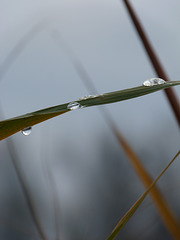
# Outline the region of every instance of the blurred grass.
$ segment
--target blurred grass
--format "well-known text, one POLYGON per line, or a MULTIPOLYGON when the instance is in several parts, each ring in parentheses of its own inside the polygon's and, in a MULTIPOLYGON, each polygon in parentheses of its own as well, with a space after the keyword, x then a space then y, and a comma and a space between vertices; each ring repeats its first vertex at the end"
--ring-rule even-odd
MULTIPOLYGON (((169 206, 165 200, 159 189, 155 186, 151 189, 151 190, 150 194, 158 212, 165 225, 170 234, 176 238, 174 239, 180 239, 180 225, 178 220, 169 206)), ((121 144, 132 165, 134 169, 137 173, 142 182, 147 188, 151 185, 152 181, 152 180, 148 173, 140 162, 138 158, 134 152, 129 146, 124 138, 114 129, 114 133, 121 144)), ((179 153, 178 153, 175 158, 177 157, 179 153)))
MULTIPOLYGON (((66 110, 63 111, 63 105, 56 106, 51 108, 45 109, 28 114, 18 117, 0 122, 0 131, 2 130, 2 134, 4 134, 1 139, 5 139, 4 138, 13 134, 16 132, 21 130, 29 126, 32 126, 46 120, 64 113, 70 111, 68 110, 67 109, 67 102, 66 106, 66 110), (9 133, 5 132, 5 128, 9 127, 9 133)), ((109 93, 101 95, 96 99, 96 97, 94 98, 90 98, 85 100, 81 100, 73 101, 84 104, 86 103, 86 107, 110 103, 118 101, 120 101, 137 97, 136 92, 134 96, 132 92, 131 91, 132 96, 126 98, 127 90, 123 90, 120 92, 124 91, 124 98, 122 99, 117 96, 109 95, 113 93, 109 93), (100 101, 95 101, 98 100, 100 101)), ((133 158, 137 159, 136 155, 134 158, 134 152, 133 154, 131 148, 130 150, 127 144, 121 135, 118 135, 118 130, 113 125, 115 135, 117 135, 117 139, 119 138, 123 148, 130 159, 133 158)), ((137 96, 139 96, 144 95, 150 93, 149 91, 148 93, 144 93, 137 96)), ((151 180, 150 178, 148 182, 147 180, 147 185, 150 184, 151 180)), ((148 90, 145 86, 144 90, 148 90)), ((162 74, 158 76, 162 77, 162 74)), ((179 81, 175 83, 179 84, 179 81)), ((145 174, 145 177, 147 177, 147 174, 145 174)), ((158 90, 154 90, 156 91, 160 90, 159 88, 158 90)), ((167 89, 170 90, 172 93, 171 89, 167 89)), ((1 133, 0 132, 0 137, 1 137, 1 133)), ((131 211, 130 216, 132 213, 131 211)), ((14 53, 17 54, 17 52, 14 53)), ((169 82, 172 83, 174 82, 169 82)))
POLYGON ((25 175, 18 160, 18 155, 16 150, 11 139, 6 139, 8 144, 7 145, 9 153, 10 153, 11 161, 13 165, 18 179, 23 193, 24 197, 26 201, 29 212, 32 218, 34 224, 37 229, 38 233, 42 240, 48 240, 45 233, 38 216, 34 202, 28 186, 27 185, 25 175))
MULTIPOLYGON (((154 186, 159 179, 165 172, 179 155, 180 154, 180 150, 169 163, 158 176, 152 183, 144 193, 135 203, 129 210, 121 219, 115 227, 112 232, 108 237, 107 240, 113 240, 117 235, 125 224, 129 221, 132 216, 143 201, 149 192, 152 191, 154 186)), ((178 230, 175 225, 171 227, 174 228, 173 234, 174 238, 174 239, 178 240, 180 239, 180 235, 178 230)))
POLYGON ((22 51, 26 48, 28 43, 41 31, 43 30, 43 29, 46 25, 48 19, 45 19, 41 21, 37 23, 39 24, 34 25, 31 29, 27 31, 27 33, 23 35, 20 40, 16 43, 10 52, 6 57, 4 61, 1 63, 0 68, 0 80, 1 82, 3 78, 5 74, 6 74, 10 67, 22 51))
MULTIPOLYGON (((146 188, 153 182, 147 171, 146 171, 137 155, 135 153, 130 145, 122 134, 116 126, 111 116, 105 108, 99 108, 99 109, 108 125, 112 131, 118 142, 124 151, 133 168, 146 188)), ((151 196, 153 201, 160 216, 169 232, 173 235, 174 229, 180 237, 180 225, 171 209, 165 200, 159 189, 155 185, 151 192, 151 196)), ((64 40, 58 31, 54 30, 52 36, 56 42, 65 52, 69 57, 71 62, 80 78, 90 93, 91 92, 98 94, 96 89, 91 78, 80 60, 74 53, 67 43, 64 40)))

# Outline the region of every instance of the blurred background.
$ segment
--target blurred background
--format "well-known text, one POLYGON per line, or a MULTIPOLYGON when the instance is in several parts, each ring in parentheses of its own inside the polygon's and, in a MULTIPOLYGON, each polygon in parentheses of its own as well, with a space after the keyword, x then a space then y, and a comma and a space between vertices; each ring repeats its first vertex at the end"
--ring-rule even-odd
MULTIPOLYGON (((144 192, 144 188, 97 106, 86 109, 76 110, 47 121, 32 128, 32 133, 28 136, 18 133, 0 143, 0 238, 8 240, 28 240, 41 239, 30 214, 24 194, 12 161, 13 157, 23 176, 23 180, 31 197, 41 224, 48 239, 74 240, 87 239, 92 240, 106 239, 117 222, 139 197, 144 192), (56 228, 58 223, 58 239, 56 228)), ((0 0, 0 53, 0 116, 1 120, 27 113, 44 108, 76 100, 82 96, 94 93, 87 89, 85 83, 79 75, 73 63, 73 58, 78 58, 86 70, 99 93, 109 92, 137 86, 142 84, 145 80, 156 76, 122 1, 114 0, 75 0, 55 0, 7 1, 0 0)), ((164 93, 159 92, 127 101, 111 104, 105 106, 120 131, 137 154, 153 178, 157 175, 179 150, 180 135, 178 125, 164 93)), ((180 30, 179 26, 180 18, 180 2, 176 0, 162 0, 140 1, 131 0, 133 5, 159 57, 171 80, 180 80, 180 70, 179 66, 180 52, 179 44, 180 40, 180 30)), ((148 196, 132 218, 118 235, 117 239, 171 239, 148 196)), ((179 200, 180 164, 177 160, 158 183, 166 199, 180 219, 180 211, 179 200)), ((174 88, 176 94, 180 95, 180 86, 174 88)))

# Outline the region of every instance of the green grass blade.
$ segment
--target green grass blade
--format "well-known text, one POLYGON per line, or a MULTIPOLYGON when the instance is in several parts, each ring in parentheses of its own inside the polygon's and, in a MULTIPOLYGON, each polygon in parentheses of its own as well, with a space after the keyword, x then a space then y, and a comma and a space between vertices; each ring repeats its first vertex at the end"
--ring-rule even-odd
MULTIPOLYGON (((25 128, 29 126, 32 126, 49 119, 69 111, 68 106, 71 102, 48 108, 30 113, 13 118, 6 120, 0 122, 0 140, 1 140, 25 128)), ((145 86, 141 86, 124 90, 117 91, 89 97, 82 98, 72 102, 76 102, 78 103, 83 107, 87 107, 99 105, 112 103, 129 99, 138 97, 158 91, 164 89, 168 88, 173 86, 180 85, 180 81, 170 81, 172 82, 167 82, 164 84, 156 85, 149 87, 145 86)))
MULTIPOLYGON (((114 228, 112 232, 107 239, 108 240, 113 240, 117 235, 122 228, 128 221, 135 212, 140 205, 156 183, 159 179, 169 167, 174 161, 178 156, 180 153, 180 151, 179 151, 166 167, 163 170, 153 182, 149 187, 144 193, 135 203, 123 217, 118 223, 115 228, 114 228)), ((174 235, 175 239, 179 239, 179 235, 178 234, 178 238, 175 232, 174 235)))
MULTIPOLYGON (((102 114, 108 125, 116 137, 119 144, 123 149, 126 155, 132 166, 138 175, 140 179, 147 189, 153 181, 148 173, 142 164, 140 160, 132 148, 128 143, 122 134, 116 126, 111 116, 105 108, 100 108, 102 114)), ((174 236, 174 232, 180 237, 180 224, 176 218, 172 210, 164 198, 157 186, 154 186, 150 193, 154 204, 164 224, 171 235, 174 236)), ((96 89, 91 78, 80 60, 77 56, 72 50, 67 43, 62 37, 58 31, 53 30, 51 35, 56 42, 65 52, 68 55, 71 62, 80 78, 85 85, 89 92, 97 93, 96 89)))

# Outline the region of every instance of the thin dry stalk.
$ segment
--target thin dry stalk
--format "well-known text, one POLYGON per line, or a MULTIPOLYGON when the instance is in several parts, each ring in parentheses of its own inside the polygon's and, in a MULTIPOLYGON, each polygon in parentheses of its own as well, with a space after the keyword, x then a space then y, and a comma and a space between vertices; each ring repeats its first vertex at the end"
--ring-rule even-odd
MULTIPOLYGON (((145 186, 146 187, 150 186, 152 182, 152 180, 148 173, 143 166, 133 150, 127 142, 124 137, 116 126, 111 116, 105 108, 99 108, 99 109, 103 115, 105 120, 117 139, 119 143, 122 147, 134 169, 145 186)), ((174 214, 171 209, 165 201, 165 200, 160 191, 155 185, 151 191, 151 196, 156 207, 165 225, 173 235, 179 236, 179 240, 180 238, 180 226, 174 214)), ((59 32, 54 32, 55 34, 53 36, 57 43, 61 43, 64 49, 68 55, 80 78, 85 85, 89 91, 97 94, 97 91, 95 87, 91 78, 87 72, 85 68, 81 62, 73 52, 67 44, 58 33, 59 32)))
MULTIPOLYGON (((24 176, 21 168, 17 161, 18 157, 12 141, 11 139, 7 139, 7 146, 10 156, 13 165, 19 181, 22 190, 29 210, 35 225, 39 233, 39 234, 43 240, 47 240, 47 238, 43 230, 36 212, 32 197, 25 183, 25 178, 24 176)), ((43 20, 31 28, 19 41, 13 48, 7 56, 3 62, 0 67, 0 82, 14 61, 19 55, 31 40, 42 30, 43 26, 45 26, 46 20, 43 20)))
POLYGON ((10 67, 27 45, 41 30, 42 32, 43 27, 46 25, 47 21, 47 19, 45 19, 40 22, 32 27, 27 33, 23 35, 21 39, 17 42, 10 52, 6 57, 2 63, 1 62, 0 69, 0 80, 1 82, 3 78, 5 74, 6 74, 10 67))
MULTIPOLYGON (((168 205, 157 186, 154 186, 151 190, 150 194, 157 209, 166 227, 171 234, 175 239, 180 239, 180 225, 177 218, 176 217, 169 206, 168 205)), ((151 185, 152 181, 152 179, 144 168, 140 162, 138 158, 131 148, 129 146, 124 138, 119 133, 116 128, 112 125, 112 128, 119 142, 122 146, 135 170, 146 188, 151 185)))
MULTIPOLYGON (((42 167, 44 174, 47 179, 49 183, 49 187, 48 189, 50 190, 53 203, 53 213, 55 229, 55 240, 60 240, 60 223, 59 219, 60 211, 60 201, 59 199, 57 186, 55 181, 53 175, 51 167, 48 163, 47 158, 47 152, 44 152, 44 149, 42 149, 42 159, 43 159, 42 163, 42 167)), ((47 149, 46 147, 45 149, 47 149)), ((47 132, 46 133, 47 135, 47 132)))
POLYGON ((34 223, 40 236, 42 240, 48 240, 42 227, 38 217, 37 212, 34 205, 32 197, 28 188, 26 184, 25 183, 25 176, 23 175, 23 171, 17 161, 18 158, 17 155, 16 151, 12 142, 10 139, 7 139, 7 145, 8 149, 11 159, 13 165, 19 181, 22 191, 24 196, 30 213, 32 217, 34 223))
MULTIPOLYGON (((137 31, 146 51, 146 52, 149 57, 154 69, 159 77, 167 81, 169 81, 168 77, 153 48, 147 36, 146 35, 144 30, 138 18, 128 0, 124 0, 125 5, 137 31)), ((174 113, 178 123, 180 126, 180 105, 176 96, 175 93, 172 88, 170 88, 164 90, 166 95, 168 99, 172 109, 174 113)))
MULTIPOLYGON (((115 227, 112 232, 107 239, 108 240, 113 240, 119 232, 121 229, 127 222, 132 216, 140 205, 150 191, 152 191, 155 185, 159 179, 165 172, 175 160, 179 155, 180 154, 180 150, 169 163, 161 172, 153 182, 152 182, 148 188, 141 196, 133 205, 128 211, 121 219, 115 227)), ((174 235, 174 239, 178 240, 180 239, 178 235, 174 235)))

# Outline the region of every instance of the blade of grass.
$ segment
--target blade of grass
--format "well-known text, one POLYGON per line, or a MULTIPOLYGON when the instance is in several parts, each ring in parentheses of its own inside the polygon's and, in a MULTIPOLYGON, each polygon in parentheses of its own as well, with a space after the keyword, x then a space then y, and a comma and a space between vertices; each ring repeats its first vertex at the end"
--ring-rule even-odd
MULTIPOLYGON (((51 159, 51 154, 49 150, 50 146, 49 142, 49 138, 48 137, 48 142, 47 147, 42 146, 42 152, 41 150, 42 155, 41 159, 43 160, 42 163, 42 167, 44 175, 48 182, 49 183, 47 189, 48 187, 48 194, 49 192, 52 199, 53 213, 54 220, 55 234, 54 240, 60 240, 60 226, 61 226, 59 217, 61 212, 60 209, 60 198, 59 198, 57 185, 53 174, 51 165, 48 162, 48 158, 51 159), (49 152, 49 157, 48 155, 49 152)), ((42 136, 42 141, 41 141, 42 143, 45 136, 42 136)), ((49 134, 47 135, 49 136, 49 134)), ((51 146, 52 148, 52 145, 51 146)))
MULTIPOLYGON (((159 77, 167 81, 168 81, 168 77, 153 48, 151 45, 150 41, 149 41, 141 24, 128 0, 124 0, 124 3, 127 9, 137 31, 146 51, 156 72, 159 77)), ((180 105, 173 89, 165 89, 165 93, 168 99, 172 109, 173 110, 178 123, 180 126, 180 105)))
MULTIPOLYGON (((59 115, 67 112, 71 110, 69 109, 68 105, 73 102, 69 102, 64 104, 48 108, 30 113, 6 120, 0 122, 0 140, 1 140, 27 127, 32 126, 39 123, 59 115)), ((173 81, 163 84, 157 85, 149 87, 143 86, 141 86, 124 90, 117 91, 103 94, 94 96, 93 97, 91 96, 74 101, 82 106, 85 107, 95 106, 105 104, 112 103, 129 99, 138 97, 158 91, 166 88, 178 85, 180 85, 180 81, 173 81)))
MULTIPOLYGON (((54 30, 53 35, 54 39, 58 40, 58 42, 58 43, 61 42, 61 43, 70 56, 71 59, 77 71, 81 78, 82 79, 86 79, 86 85, 92 92, 96 92, 95 88, 94 87, 90 78, 89 78, 87 73, 81 63, 73 53, 68 47, 66 43, 63 41, 62 41, 62 36, 60 39, 56 30, 55 32, 54 30)), ((18 56, 18 52, 22 51, 22 49, 20 47, 22 44, 17 44, 17 46, 15 46, 15 50, 12 51, 12 54, 11 53, 10 56, 12 55, 12 59, 18 56)), ((27 44, 29 40, 28 38, 24 38, 24 40, 22 41, 20 41, 20 43, 22 42, 24 48, 25 44, 27 44), (27 41, 24 41, 25 40, 27 41)), ((12 61, 5 61, 6 70, 8 69, 9 63, 12 63, 12 61)), ((35 33, 33 32, 35 31, 30 31, 30 34, 27 36, 32 38, 31 34, 35 33)), ((119 134, 118 135, 122 137, 118 131, 117 133, 117 129, 116 128, 116 133, 115 135, 119 134)), ((141 170, 139 170, 140 175, 142 175, 141 170)), ((131 161, 133 161, 133 158, 131 158, 131 161)), ((128 155, 131 156, 132 156, 132 154, 128 155)), ((124 148, 124 145, 122 145, 123 147, 124 148)), ((103 112, 104 114, 106 113, 104 112, 103 112)), ((123 150, 127 151, 126 150, 126 149, 123 150)), ((111 123, 112 125, 112 120, 111 123)), ((114 124, 113 126, 115 126, 114 124)), ((106 117, 107 119, 107 116, 106 117)), ((124 140, 125 142, 125 139, 124 140)), ((132 149, 131 150, 132 152, 132 149)), ((142 169, 142 166, 141 167, 142 169)))
MULTIPOLYGON (((174 161, 178 156, 180 153, 180 151, 179 151, 166 167, 163 170, 144 193, 136 202, 129 210, 121 219, 113 230, 111 234, 108 236, 107 240, 113 240, 117 235, 122 228, 129 220, 138 208, 143 201, 147 195, 151 190, 159 179, 169 167, 174 161)), ((174 232, 174 236, 177 240, 179 239, 179 235, 176 235, 176 232, 174 232)))
MULTIPOLYGON (((150 194, 155 205, 165 225, 169 232, 172 236, 178 236, 180 240, 180 225, 177 219, 168 205, 157 186, 154 186, 151 191, 150 194)), ((152 180, 148 173, 144 168, 140 162, 138 158, 134 152, 129 146, 126 141, 118 132, 115 127, 114 132, 114 133, 121 144, 123 148, 130 160, 133 167, 138 174, 145 187, 149 187, 152 182, 152 180)))
MULTIPOLYGON (((148 173, 143 166, 133 150, 127 142, 116 126, 111 116, 105 108, 100 108, 101 112, 103 115, 105 120, 117 139, 119 143, 122 147, 134 169, 145 186, 146 187, 148 187, 152 182, 152 180, 148 173)), ((159 189, 155 186, 154 187, 151 192, 151 196, 157 209, 159 214, 163 221, 166 227, 173 236, 174 229, 177 231, 180 237, 180 226, 176 218, 168 205, 162 195, 159 189)), ((80 78, 90 92, 98 93, 89 75, 81 62, 73 52, 57 31, 53 31, 53 37, 59 45, 60 42, 62 46, 66 53, 69 57, 74 67, 80 78)))
MULTIPOLYGON (((87 74, 85 70, 84 72, 84 68, 81 66, 80 62, 78 62, 76 58, 73 58, 74 62, 73 60, 73 63, 78 71, 79 75, 81 75, 81 77, 83 77, 87 79, 87 74)), ((18 51, 19 51, 22 50, 22 49, 18 47, 18 44, 16 48, 15 46, 15 48, 17 51, 12 51, 13 55, 12 53, 12 57, 17 57, 18 53, 18 51)), ((91 87, 92 92, 93 92, 95 88, 93 88, 93 86, 91 82, 90 83, 90 78, 89 78, 87 84, 90 89, 91 87)), ((66 46, 66 50, 68 50, 67 48, 66 46)), ((24 45, 23 45, 23 47, 26 46, 24 45)), ((24 44, 26 42, 22 43, 24 44)), ((121 137, 122 139, 122 134, 121 137)), ((8 61, 7 62, 8 64, 8 61)), ((11 61, 10 62, 11 64, 11 61)), ((120 134, 119 135, 120 137, 120 134)))
MULTIPOLYGON (((33 199, 27 186, 25 182, 25 176, 24 176, 21 168, 17 160, 17 154, 14 147, 13 142, 9 138, 7 142, 7 147, 10 154, 10 158, 13 165, 20 184, 23 193, 30 213, 34 222, 35 225, 41 238, 41 239, 45 240, 47 239, 41 225, 38 217, 36 213, 35 207, 33 201, 33 199)), ((4 60, 2 64, 0 66, 0 81, 2 80, 5 74, 13 63, 14 61, 19 55, 31 40, 42 30, 45 25, 47 21, 47 19, 45 19, 40 22, 34 26, 20 39, 7 56, 4 60)))

